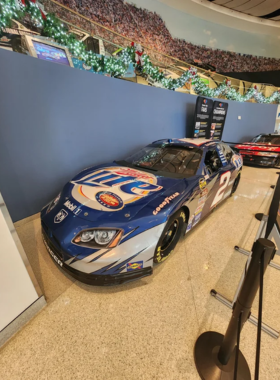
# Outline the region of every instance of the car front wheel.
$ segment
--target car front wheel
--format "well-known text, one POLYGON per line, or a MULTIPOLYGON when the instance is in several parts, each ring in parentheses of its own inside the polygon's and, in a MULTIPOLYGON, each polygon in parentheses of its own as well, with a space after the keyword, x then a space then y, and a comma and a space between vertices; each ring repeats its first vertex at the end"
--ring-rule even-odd
POLYGON ((175 214, 171 216, 167 223, 165 228, 160 238, 156 248, 153 260, 156 264, 164 261, 170 256, 177 244, 182 234, 184 224, 186 221, 186 217, 184 211, 180 210, 175 213, 175 214))

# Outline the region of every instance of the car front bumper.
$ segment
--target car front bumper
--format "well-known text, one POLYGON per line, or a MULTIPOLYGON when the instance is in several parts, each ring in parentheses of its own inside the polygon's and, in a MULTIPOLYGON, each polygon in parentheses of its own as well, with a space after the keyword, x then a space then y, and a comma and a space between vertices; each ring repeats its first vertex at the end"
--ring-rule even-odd
POLYGON ((50 255, 56 263, 63 270, 71 276, 81 282, 91 285, 101 286, 116 285, 122 284, 138 279, 151 275, 152 275, 153 271, 153 267, 149 267, 129 272, 122 273, 111 275, 98 275, 87 273, 82 272, 75 269, 71 267, 63 262, 63 255, 55 246, 42 228, 42 235, 44 243, 50 255))

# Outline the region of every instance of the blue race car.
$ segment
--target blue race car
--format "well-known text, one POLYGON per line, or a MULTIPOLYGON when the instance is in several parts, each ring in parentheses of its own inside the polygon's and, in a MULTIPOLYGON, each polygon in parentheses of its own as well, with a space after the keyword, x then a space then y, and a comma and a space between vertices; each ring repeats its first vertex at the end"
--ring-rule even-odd
POLYGON ((57 264, 76 279, 92 285, 110 285, 123 283, 152 274, 154 263, 159 263, 167 259, 173 251, 181 235, 188 232, 213 210, 221 202, 235 192, 240 180, 242 165, 242 157, 231 150, 229 146, 221 142, 210 140, 181 138, 183 139, 168 139, 156 141, 124 160, 85 169, 65 185, 61 193, 41 211, 41 218, 43 239, 48 251, 57 264))

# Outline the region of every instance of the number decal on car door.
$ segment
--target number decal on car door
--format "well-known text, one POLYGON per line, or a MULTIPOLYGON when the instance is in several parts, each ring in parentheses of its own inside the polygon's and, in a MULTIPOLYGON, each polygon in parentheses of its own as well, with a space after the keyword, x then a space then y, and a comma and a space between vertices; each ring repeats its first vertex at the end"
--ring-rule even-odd
POLYGON ((211 205, 211 208, 216 205, 219 201, 221 201, 224 195, 224 192, 226 188, 227 187, 231 177, 231 173, 232 172, 228 171, 224 173, 223 173, 220 178, 220 186, 218 191, 211 205))

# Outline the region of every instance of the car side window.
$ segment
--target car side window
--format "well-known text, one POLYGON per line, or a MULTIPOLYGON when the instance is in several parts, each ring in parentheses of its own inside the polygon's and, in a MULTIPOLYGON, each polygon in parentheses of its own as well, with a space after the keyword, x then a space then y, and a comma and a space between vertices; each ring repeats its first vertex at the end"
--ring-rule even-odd
POLYGON ((208 151, 205 156, 205 161, 204 161, 206 168, 206 169, 210 175, 213 173, 217 172, 222 166, 222 164, 221 160, 218 155, 218 153, 215 148, 212 150, 208 150, 208 151))
POLYGON ((225 144, 220 143, 219 146, 222 151, 223 154, 228 164, 229 162, 230 164, 233 154, 233 152, 229 146, 225 144))

